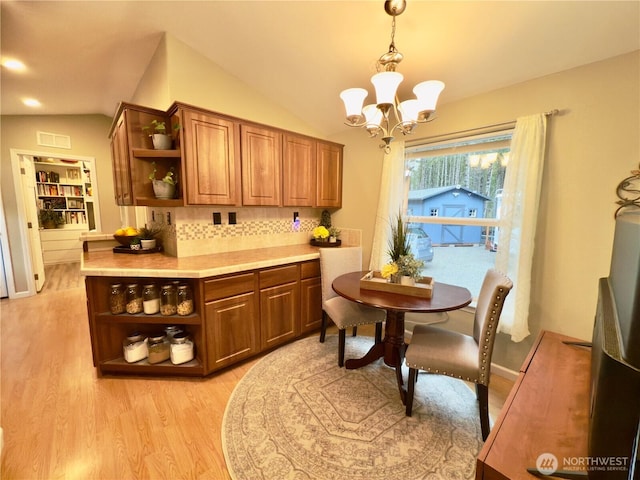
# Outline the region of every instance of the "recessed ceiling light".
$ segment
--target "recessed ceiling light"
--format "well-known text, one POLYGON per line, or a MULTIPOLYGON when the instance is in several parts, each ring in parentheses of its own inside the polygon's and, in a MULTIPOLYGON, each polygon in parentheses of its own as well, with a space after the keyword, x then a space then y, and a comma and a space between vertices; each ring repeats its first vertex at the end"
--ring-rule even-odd
POLYGON ((24 100, 23 98, 23 102, 26 106, 33 107, 39 107, 42 105, 41 104, 37 99, 29 98, 25 98, 24 100))
POLYGON ((26 67, 24 63, 18 60, 14 59, 3 59, 2 61, 2 65, 8 69, 16 71, 22 71, 26 70, 26 67))

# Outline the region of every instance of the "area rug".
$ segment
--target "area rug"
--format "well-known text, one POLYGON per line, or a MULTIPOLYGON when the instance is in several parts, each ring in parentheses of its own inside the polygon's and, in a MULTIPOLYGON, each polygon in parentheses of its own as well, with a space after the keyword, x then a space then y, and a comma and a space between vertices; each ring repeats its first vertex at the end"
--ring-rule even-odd
MULTIPOLYGON (((382 359, 356 371, 337 367, 337 335, 328 335, 323 345, 314 335, 274 351, 259 361, 240 381, 233 392, 225 410, 222 429, 223 450, 230 475, 235 480, 316 479, 320 480, 469 479, 474 477, 476 457, 482 445, 475 395, 463 382, 444 376, 421 374, 416 386, 413 416, 407 417, 399 396, 394 370, 385 366, 382 359)), ((348 337, 345 358, 356 358, 365 354, 372 344, 372 337, 348 337)))

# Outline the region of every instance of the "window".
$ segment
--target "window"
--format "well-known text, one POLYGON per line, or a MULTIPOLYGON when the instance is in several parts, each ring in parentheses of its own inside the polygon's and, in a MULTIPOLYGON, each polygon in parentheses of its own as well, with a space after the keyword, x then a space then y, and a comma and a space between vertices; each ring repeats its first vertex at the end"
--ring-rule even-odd
POLYGON ((503 186, 509 156, 512 131, 504 131, 496 133, 435 143, 414 143, 405 148, 406 167, 409 174, 406 190, 406 203, 411 226, 423 230, 430 238, 433 249, 432 260, 424 263, 423 275, 434 277, 436 281, 466 286, 476 297, 479 292, 486 271, 494 266, 499 237, 500 196, 503 186))

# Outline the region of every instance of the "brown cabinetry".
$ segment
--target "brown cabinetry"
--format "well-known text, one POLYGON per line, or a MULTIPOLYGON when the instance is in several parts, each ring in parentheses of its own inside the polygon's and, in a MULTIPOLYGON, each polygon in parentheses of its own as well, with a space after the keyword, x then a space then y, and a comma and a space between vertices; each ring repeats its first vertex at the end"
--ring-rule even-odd
POLYGON ((241 125, 242 173, 242 204, 249 206, 277 206, 281 205, 282 134, 274 130, 248 125, 241 125))
POLYGON ((186 203, 192 205, 240 205, 241 176, 240 159, 238 145, 238 127, 236 123, 230 120, 207 113, 185 108, 180 108, 183 128, 182 137, 184 153, 184 165, 183 176, 186 180, 186 203))
POLYGON ((300 331, 299 322, 299 265, 293 265, 260 271, 259 275, 260 281, 261 348, 265 350, 294 339, 299 336, 300 331))
POLYGON ((202 279, 180 279, 191 287, 194 295, 194 311, 191 315, 131 314, 112 314, 110 310, 110 288, 113 283, 146 285, 152 283, 159 286, 172 282, 176 279, 144 277, 103 277, 87 276, 86 281, 88 313, 94 365, 99 374, 205 375, 293 340, 320 327, 321 317, 321 296, 319 260, 315 260, 259 270, 202 279), (175 366, 168 360, 158 364, 150 364, 145 360, 129 364, 123 357, 123 340, 134 331, 148 336, 162 332, 168 325, 176 325, 189 333, 195 345, 195 360, 175 366))
POLYGON ((300 326, 302 334, 321 328, 322 316, 322 291, 319 261, 309 261, 301 264, 301 283, 300 287, 301 297, 301 303, 300 326))
POLYGON ((232 364, 259 352, 259 320, 257 302, 255 291, 254 273, 249 273, 205 281, 205 297, 206 339, 208 347, 208 356, 207 371, 212 371, 232 364))
POLYGON ((178 206, 183 204, 180 187, 176 198, 169 200, 159 200, 155 198, 151 181, 149 177, 155 167, 157 179, 161 179, 169 169, 173 169, 176 173, 181 172, 181 154, 179 149, 165 150, 156 150, 152 148, 151 141, 147 133, 143 131, 143 127, 149 125, 153 120, 164 121, 167 126, 167 130, 171 132, 171 125, 178 122, 170 115, 161 111, 126 103, 121 103, 110 132, 115 194, 115 200, 118 205, 158 206, 178 206))
POLYGON ((173 281, 168 279, 137 277, 86 277, 86 284, 90 330, 94 365, 100 375, 110 373, 154 374, 175 375, 203 375, 206 351, 204 345, 199 292, 192 280, 187 282, 194 291, 194 313, 186 316, 137 313, 138 314, 112 314, 110 308, 110 285, 117 283, 127 285, 133 283, 140 285, 153 283, 159 285, 173 281), (129 364, 123 357, 123 340, 135 331, 147 336, 163 332, 165 327, 171 325, 178 326, 189 334, 195 346, 195 357, 192 361, 175 366, 169 360, 156 364, 150 364, 145 360, 129 364))
POLYGON ((282 165, 283 175, 283 206, 298 206, 313 207, 315 202, 316 182, 316 142, 312 139, 300 136, 285 134, 283 144, 283 160, 282 165))
POLYGON ((121 104, 111 129, 111 144, 116 202, 120 205, 167 206, 202 205, 296 206, 339 208, 342 206, 342 145, 312 138, 263 125, 256 124, 177 102, 166 112, 126 103, 121 104), (180 126, 175 135, 175 150, 154 150, 146 133, 141 129, 153 120, 166 121, 168 131, 180 126), (160 200, 155 198, 149 176, 155 166, 159 180, 172 167, 179 176, 176 199, 160 200))
POLYGON ((316 155, 317 159, 316 173, 317 183, 316 197, 314 206, 321 207, 331 207, 338 208, 342 206, 343 147, 339 145, 326 142, 318 142, 316 155))

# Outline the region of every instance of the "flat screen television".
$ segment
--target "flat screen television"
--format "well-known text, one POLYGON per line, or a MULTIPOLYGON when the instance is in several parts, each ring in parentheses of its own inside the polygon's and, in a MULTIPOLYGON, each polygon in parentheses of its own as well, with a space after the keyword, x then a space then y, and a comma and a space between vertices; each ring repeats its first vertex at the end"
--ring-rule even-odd
POLYGON ((589 431, 589 444, 587 473, 589 480, 640 480, 640 250, 640 214, 630 213, 617 217, 609 277, 599 279, 598 297, 592 343, 591 376, 591 397, 589 431))

